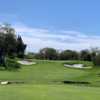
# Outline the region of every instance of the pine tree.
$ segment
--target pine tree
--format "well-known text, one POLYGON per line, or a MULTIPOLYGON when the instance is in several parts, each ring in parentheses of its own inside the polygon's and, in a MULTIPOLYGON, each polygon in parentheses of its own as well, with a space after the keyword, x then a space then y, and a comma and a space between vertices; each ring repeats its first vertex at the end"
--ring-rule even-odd
POLYGON ((26 44, 24 44, 22 39, 20 35, 19 35, 17 39, 17 55, 19 58, 23 58, 24 56, 25 51, 26 47, 26 44))

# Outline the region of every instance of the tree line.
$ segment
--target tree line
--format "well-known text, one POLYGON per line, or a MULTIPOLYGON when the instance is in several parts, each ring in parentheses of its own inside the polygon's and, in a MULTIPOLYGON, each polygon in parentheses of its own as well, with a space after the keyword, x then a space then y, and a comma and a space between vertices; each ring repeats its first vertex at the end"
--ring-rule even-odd
POLYGON ((96 65, 100 65, 100 50, 97 48, 93 48, 90 50, 86 49, 79 51, 71 50, 67 50, 59 51, 53 48, 47 48, 49 47, 41 49, 38 53, 28 53, 26 56, 27 58, 31 58, 45 60, 78 60, 87 61, 91 61, 96 65))

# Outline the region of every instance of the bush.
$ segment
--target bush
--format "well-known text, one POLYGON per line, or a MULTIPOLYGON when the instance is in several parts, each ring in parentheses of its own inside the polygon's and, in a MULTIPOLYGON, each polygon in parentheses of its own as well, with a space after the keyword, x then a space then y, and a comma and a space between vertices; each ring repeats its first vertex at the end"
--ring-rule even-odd
POLYGON ((6 64, 5 68, 8 69, 19 69, 20 68, 20 64, 15 61, 15 60, 7 58, 6 60, 6 64))

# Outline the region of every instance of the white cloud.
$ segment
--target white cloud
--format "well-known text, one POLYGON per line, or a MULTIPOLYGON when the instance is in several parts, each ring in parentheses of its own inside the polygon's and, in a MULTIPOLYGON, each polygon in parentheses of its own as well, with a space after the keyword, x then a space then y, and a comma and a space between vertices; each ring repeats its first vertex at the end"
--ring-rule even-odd
POLYGON ((70 31, 62 30, 64 31, 60 30, 56 31, 51 31, 47 29, 33 28, 20 24, 16 24, 18 25, 14 25, 15 30, 16 28, 17 33, 21 35, 22 36, 25 43, 26 43, 28 47, 27 48, 28 51, 37 51, 41 48, 46 47, 51 47, 59 49, 70 49, 79 50, 88 48, 93 47, 100 47, 99 44, 100 46, 100 36, 92 35, 87 35, 80 32, 74 31, 70 31))

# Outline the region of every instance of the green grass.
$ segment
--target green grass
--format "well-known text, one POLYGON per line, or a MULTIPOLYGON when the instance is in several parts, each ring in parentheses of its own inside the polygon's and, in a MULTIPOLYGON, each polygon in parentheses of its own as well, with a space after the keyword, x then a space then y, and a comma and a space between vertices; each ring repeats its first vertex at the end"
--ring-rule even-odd
MULTIPOLYGON (((62 64, 66 62, 64 61, 38 61, 34 60, 38 63, 36 65, 26 66, 22 66, 22 68, 17 71, 0 71, 0 80, 22 81, 25 83, 23 84, 13 84, 2 86, 4 85, 0 85, 0 100, 99 100, 100 98, 100 78, 98 75, 100 72, 100 68, 98 67, 97 67, 90 69, 79 69, 65 68, 62 64), (90 82, 91 84, 87 86, 85 85, 79 85, 75 84, 69 85, 63 83, 63 81, 67 81, 65 80, 82 81, 90 82)), ((85 64, 89 65, 90 62, 82 62, 85 64)))
POLYGON ((73 86, 63 85, 23 85, 19 86, 13 85, 12 86, 10 85, 8 86, 3 86, 1 87, 0 85, 0 100, 99 100, 100 98, 100 89, 98 88, 90 87, 92 88, 88 87, 73 86))
POLYGON ((63 65, 63 63, 55 62, 39 61, 36 65, 28 66, 24 66, 18 71, 0 71, 0 80, 21 80, 32 83, 45 84, 58 82, 58 83, 68 79, 76 79, 78 77, 83 76, 88 74, 90 72, 87 70, 79 70, 67 68, 66 69, 63 65))

